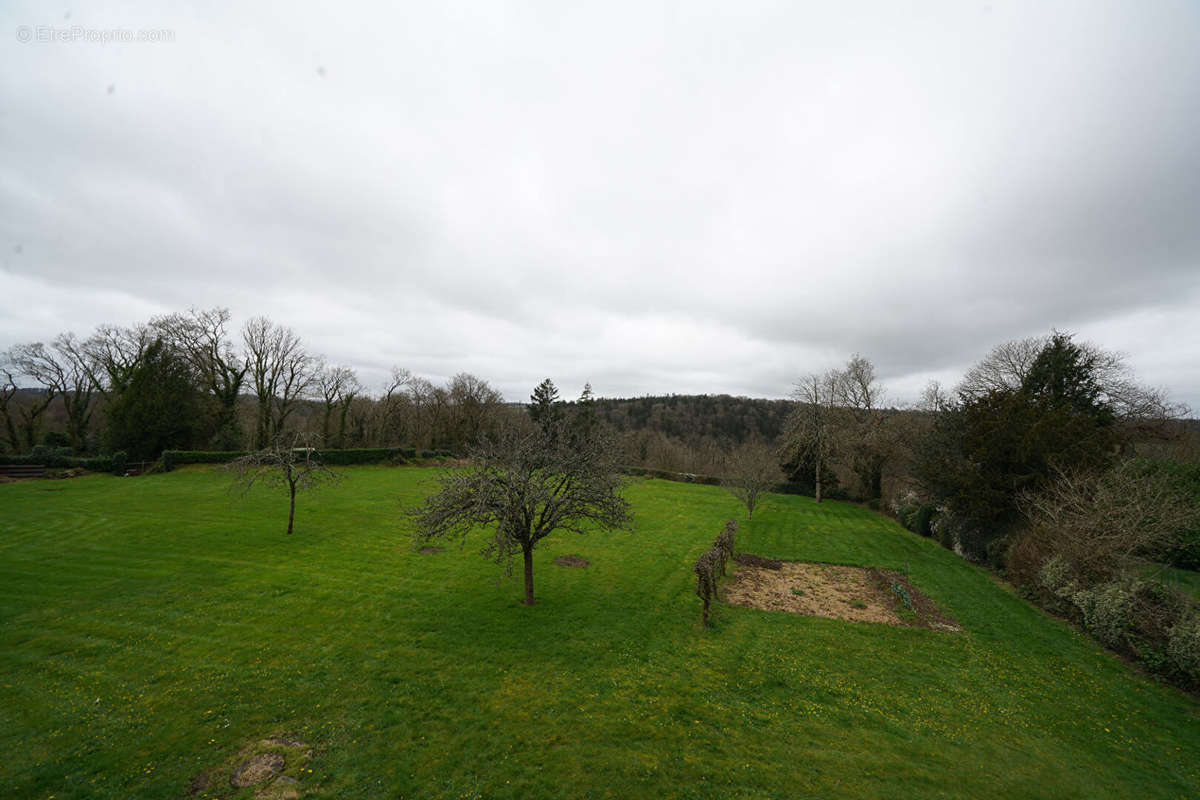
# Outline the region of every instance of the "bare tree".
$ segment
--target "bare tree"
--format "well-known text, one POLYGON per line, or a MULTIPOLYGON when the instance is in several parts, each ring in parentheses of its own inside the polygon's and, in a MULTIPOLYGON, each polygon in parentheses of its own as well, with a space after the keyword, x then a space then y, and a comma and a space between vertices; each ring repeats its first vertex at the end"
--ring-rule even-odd
POLYGON ((953 402, 941 383, 935 380, 930 380, 924 388, 915 408, 919 411, 931 413, 939 413, 949 408, 953 402))
POLYGON ((43 384, 40 386, 41 394, 27 402, 23 402, 16 396, 19 389, 16 382, 19 378, 27 377, 21 362, 26 353, 23 351, 33 345, 20 345, 12 348, 4 354, 6 380, 12 384, 11 401, 5 406, 10 414, 14 408, 21 428, 21 445, 15 449, 32 449, 37 443, 37 435, 40 418, 47 410, 57 395, 55 386, 43 384))
POLYGON ((499 413, 503 405, 503 396, 484 380, 468 373, 459 373, 452 378, 448 387, 449 402, 452 406, 455 423, 454 430, 449 443, 460 446, 473 443, 483 435, 494 430, 499 421, 499 413))
POLYGON ((247 322, 242 329, 248 369, 257 401, 255 441, 257 449, 265 449, 268 443, 282 435, 287 420, 299 400, 309 388, 314 377, 312 359, 304 350, 300 338, 292 329, 272 322, 264 317, 255 317, 247 322))
POLYGON ((746 506, 748 513, 748 519, 751 519, 760 495, 775 488, 784 478, 777 458, 772 449, 759 442, 747 442, 734 450, 727 459, 722 485, 746 506))
POLYGON ((233 487, 244 497, 257 483, 275 487, 286 487, 289 492, 289 514, 286 534, 290 535, 293 531, 296 493, 340 480, 340 476, 322 464, 317 450, 298 434, 286 443, 278 440, 268 447, 234 460, 224 467, 234 475, 233 487))
POLYGON ((1016 390, 1023 385, 1035 361, 1050 340, 1050 336, 1039 336, 1009 341, 993 348, 988 355, 969 370, 957 387, 956 392, 966 399, 976 399, 993 391, 1016 390))
MULTIPOLYGON (((1170 401, 1162 390, 1145 387, 1138 384, 1123 353, 1106 350, 1091 342, 1077 343, 1082 358, 1086 360, 1102 392, 1104 401, 1111 406, 1117 419, 1142 424, 1180 418, 1189 412, 1186 407, 1170 401)), ((1014 340, 997 346, 982 360, 971 368, 957 387, 958 394, 966 400, 977 399, 992 391, 1016 391, 1023 387, 1036 360, 1058 332, 1047 335, 1014 340)))
POLYGON ((100 326, 82 345, 86 354, 85 363, 92 372, 92 379, 95 386, 107 400, 123 393, 150 345, 154 343, 157 333, 144 324, 128 328, 104 324, 100 326))
POLYGON ((494 527, 494 533, 482 552, 502 564, 511 576, 513 559, 520 553, 524 563, 525 605, 534 605, 533 552, 538 542, 558 529, 582 534, 597 529, 608 530, 628 528, 630 521, 629 503, 618 493, 622 485, 615 444, 602 433, 572 442, 564 430, 552 438, 544 429, 528 423, 508 425, 497 437, 483 440, 472 449, 470 467, 443 472, 439 491, 409 513, 418 542, 453 536, 463 541, 477 527, 494 527))
POLYGON ((797 403, 785 422, 781 446, 781 456, 786 459, 809 458, 814 464, 815 497, 818 503, 822 500, 822 473, 834 451, 838 373, 832 370, 823 374, 812 373, 802 378, 792 394, 797 403))
POLYGON ((0 354, 0 412, 4 419, 6 436, 9 448, 14 452, 21 450, 20 441, 14 421, 13 414, 17 411, 15 399, 18 389, 15 382, 12 367, 5 362, 6 354, 0 354))
POLYGON ((336 441, 336 446, 340 448, 344 447, 348 411, 352 402, 362 389, 354 369, 347 366, 329 366, 319 363, 314 371, 314 382, 322 403, 322 442, 336 441), (332 416, 336 410, 338 414, 338 434, 335 441, 331 435, 332 416))
POLYGON ((835 402, 838 407, 837 420, 837 433, 840 440, 840 450, 859 479, 862 491, 867 497, 881 497, 883 472, 888 461, 894 457, 900 445, 900 432, 895 424, 896 413, 883 407, 884 390, 877 378, 873 364, 861 355, 854 354, 843 369, 835 373, 834 388, 835 402))
POLYGON ((380 426, 382 443, 386 445, 397 445, 413 439, 414 420, 407 418, 413 415, 415 407, 411 390, 416 379, 409 370, 394 365, 379 402, 380 426))
MULTIPOLYGON (((10 351, 11 361, 21 374, 37 382, 46 392, 44 410, 56 395, 62 399, 67 419, 67 431, 73 450, 83 450, 92 412, 95 386, 83 344, 71 332, 58 335, 49 348, 40 342, 18 345, 10 351)), ((33 446, 33 424, 29 428, 29 446, 33 446)))
POLYGON ((1200 509, 1189 494, 1168 471, 1147 469, 1146 465, 1127 460, 1104 472, 1058 472, 1041 491, 1022 496, 1021 509, 1032 526, 1028 534, 1043 541, 1051 551, 1064 558, 1076 575, 1086 584, 1109 578, 1137 564, 1171 544, 1176 537, 1200 526, 1200 509))
POLYGON ((230 320, 230 312, 223 307, 204 310, 192 308, 185 314, 174 314, 152 320, 151 327, 166 339, 174 349, 185 354, 198 376, 199 382, 214 398, 217 408, 216 430, 219 443, 224 447, 240 447, 241 433, 237 419, 237 404, 248 366, 234 351, 227 330, 230 320))

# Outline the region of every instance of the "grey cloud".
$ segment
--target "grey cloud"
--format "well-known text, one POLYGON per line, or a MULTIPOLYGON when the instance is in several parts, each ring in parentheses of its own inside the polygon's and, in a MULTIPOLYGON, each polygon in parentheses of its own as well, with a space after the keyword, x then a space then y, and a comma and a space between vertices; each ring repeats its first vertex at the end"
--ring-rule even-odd
MULTIPOLYGON (((1144 377, 1200 407, 1200 376, 1174 365, 1194 362, 1200 290, 1200 82, 1200 10, 1193 4, 1050 3, 1046 4, 796 7, 785 4, 579 7, 560 4, 379 8, 362 21, 316 6, 212 8, 205 18, 156 6, 111 17, 80 11, 71 21, 81 25, 173 28, 177 41, 161 45, 16 45, 0 52, 0 275, 0 346, 106 321, 125 323, 188 305, 229 305, 238 321, 263 312, 298 329, 314 348, 380 382, 393 362, 433 377, 473 370, 519 400, 543 377, 609 395, 705 391, 783 397, 799 374, 831 366, 860 351, 902 395, 931 377, 958 374, 998 342, 1058 328, 1081 329, 1104 346, 1127 350, 1144 377)), ((30 3, 0 11, 2 30, 50 22, 30 3)))

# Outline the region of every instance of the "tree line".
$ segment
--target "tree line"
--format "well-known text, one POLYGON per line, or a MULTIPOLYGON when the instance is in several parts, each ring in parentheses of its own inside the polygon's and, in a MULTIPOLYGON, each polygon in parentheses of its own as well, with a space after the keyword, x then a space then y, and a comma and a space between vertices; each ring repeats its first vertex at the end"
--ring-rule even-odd
POLYGON ((235 333, 227 308, 192 309, 129 326, 101 325, 85 339, 66 332, 48 342, 19 343, 0 354, 0 449, 25 454, 40 446, 63 448, 79 454, 122 451, 137 459, 154 459, 165 449, 258 450, 294 431, 309 431, 328 447, 376 447, 409 445, 427 449, 462 450, 466 444, 496 430, 504 416, 512 413, 497 390, 477 376, 462 372, 440 385, 396 366, 381 391, 368 392, 351 366, 330 363, 309 349, 293 329, 260 316, 249 320, 235 333))

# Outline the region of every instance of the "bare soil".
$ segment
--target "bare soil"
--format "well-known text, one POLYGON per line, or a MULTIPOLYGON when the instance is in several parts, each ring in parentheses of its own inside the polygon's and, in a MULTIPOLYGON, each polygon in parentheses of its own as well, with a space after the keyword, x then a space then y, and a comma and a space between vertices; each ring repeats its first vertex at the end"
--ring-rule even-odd
POLYGON ((246 745, 231 760, 197 774, 188 784, 188 797, 204 795, 225 783, 234 789, 255 788, 254 797, 260 800, 295 800, 307 793, 301 782, 314 755, 313 749, 302 740, 286 735, 275 735, 246 745))
POLYGON ((739 564, 771 570, 781 570, 783 562, 778 560, 770 559, 752 554, 745 553, 741 553, 733 557, 739 564))
POLYGON ((725 602, 759 609, 784 611, 803 615, 950 631, 961 630, 957 623, 942 612, 934 602, 898 573, 878 569, 829 564, 778 561, 742 553, 737 558, 738 565, 733 579, 724 585, 722 593, 725 602), (892 589, 893 581, 906 590, 913 606, 912 610, 907 609, 898 593, 892 589))
POLYGON ((590 563, 588 560, 576 555, 566 555, 564 556, 559 556, 554 559, 554 564, 565 567, 587 567, 590 563))
POLYGON ((420 548, 418 552, 424 554, 431 554, 443 552, 445 548, 434 546, 425 546, 420 548))
POLYGON ((230 785, 236 788, 242 788, 259 784, 272 778, 283 770, 286 762, 284 756, 278 753, 269 752, 257 754, 241 764, 233 773, 230 778, 230 785))

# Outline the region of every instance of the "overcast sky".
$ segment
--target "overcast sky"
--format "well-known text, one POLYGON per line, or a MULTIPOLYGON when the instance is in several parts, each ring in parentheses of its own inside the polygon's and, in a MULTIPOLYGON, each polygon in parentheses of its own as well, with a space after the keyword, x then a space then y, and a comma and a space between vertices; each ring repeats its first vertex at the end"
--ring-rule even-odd
POLYGON ((547 375, 571 398, 588 380, 602 397, 676 392, 787 396, 798 376, 842 363, 855 351, 872 359, 894 398, 913 398, 931 377, 952 384, 996 343, 1058 328, 1127 354, 1139 378, 1200 410, 1200 4, 1196 2, 697 3, 402 3, 368 7, 300 2, 175 5, 4 3, 0 13, 0 347, 197 306, 231 308, 236 325, 259 313, 295 328, 311 348, 377 385, 393 363, 435 380, 468 370, 520 401, 547 375), (160 41, 96 42, 115 30, 160 41))

